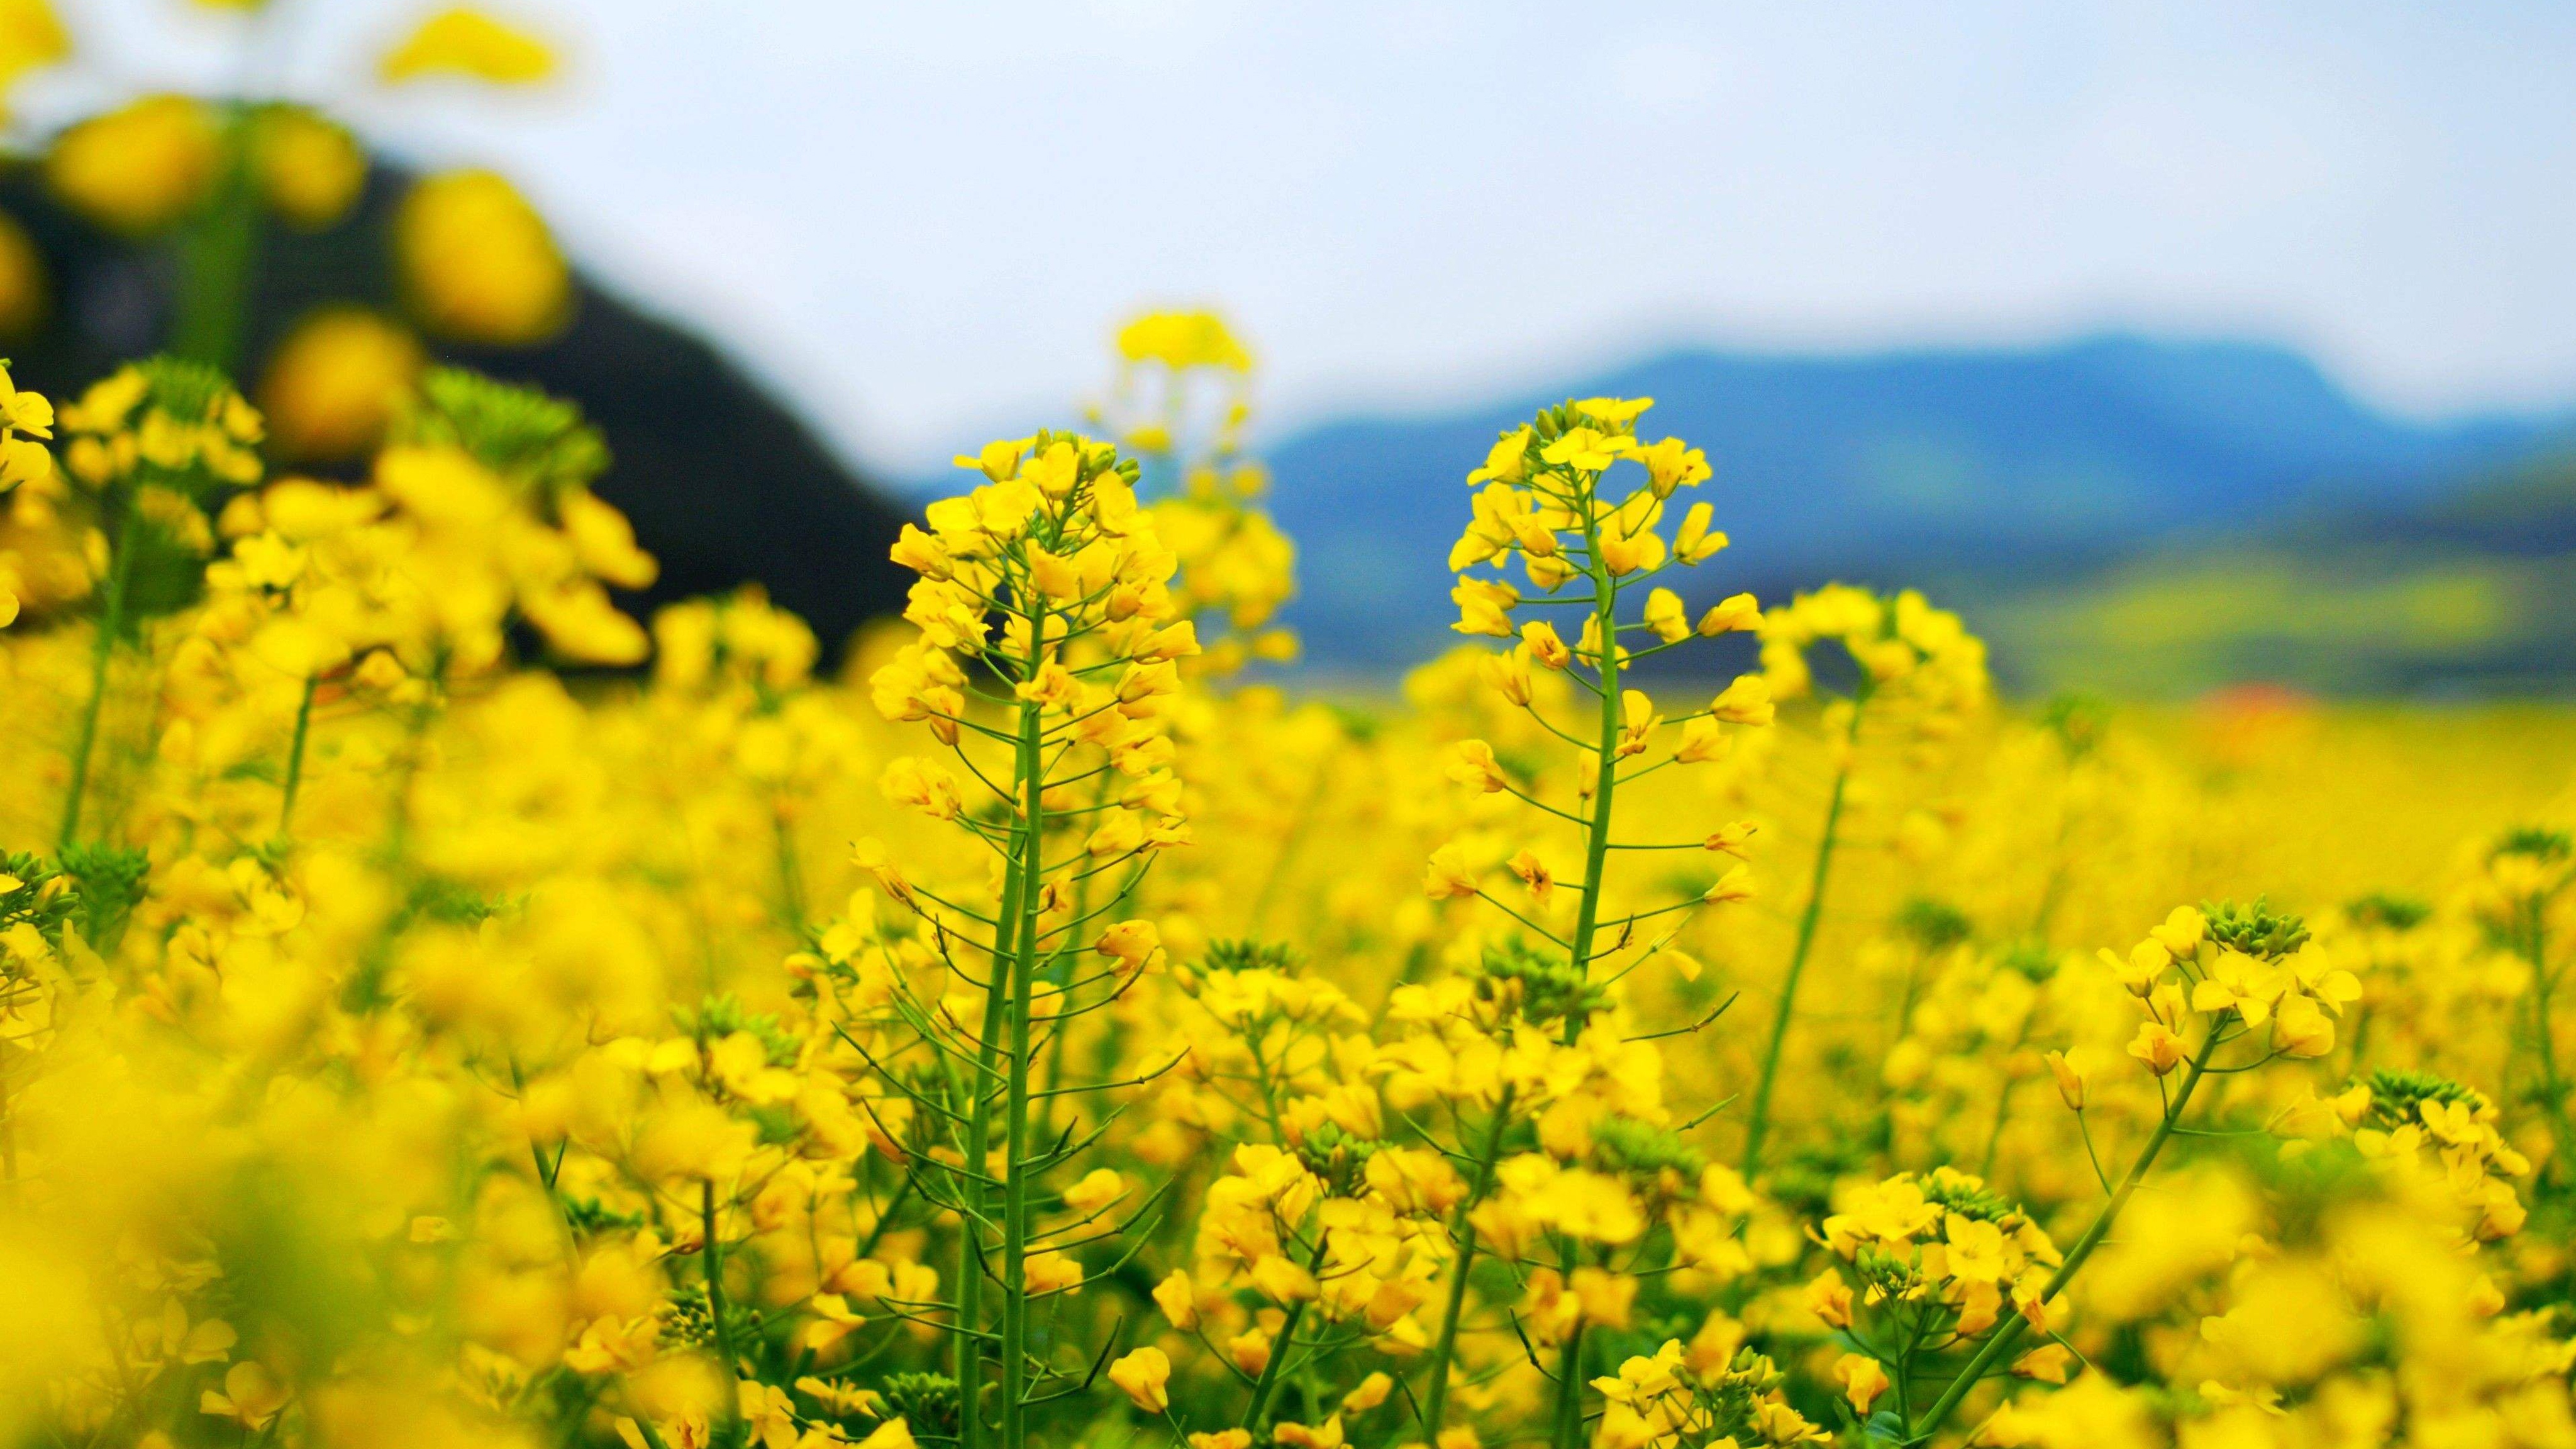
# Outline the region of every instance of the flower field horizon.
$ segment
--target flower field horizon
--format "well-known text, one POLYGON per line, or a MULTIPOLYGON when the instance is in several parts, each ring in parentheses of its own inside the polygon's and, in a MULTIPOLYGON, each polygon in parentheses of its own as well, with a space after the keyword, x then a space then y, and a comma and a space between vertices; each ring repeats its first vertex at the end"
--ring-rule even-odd
POLYGON ((1240 355, 1213 317, 1158 314, 1129 328, 1101 430, 996 442, 893 551, 921 582, 828 679, 812 632, 750 590, 629 620, 604 592, 653 570, 588 482, 603 456, 570 407, 459 372, 429 372, 363 482, 266 475, 259 418, 212 369, 165 359, 123 370, 59 411, 27 392, 10 403, 11 557, 30 607, 0 641, 18 785, 0 806, 7 969, 0 1427, 27 1443, 1119 1444, 2140 1445, 2568 1442, 2567 1085, 2558 1054, 2575 716, 2544 705, 2408 708, 2245 690, 2186 707, 1998 700, 1970 624, 1920 599, 1834 587, 1769 604, 1725 591, 1724 491, 1695 449, 1639 432, 1648 401, 1571 401, 1462 462, 1458 646, 1387 691, 1312 699, 1244 672, 1294 649, 1273 621, 1294 561, 1238 448, 1240 355), (1760 662, 1706 687, 1634 670, 1740 632, 1760 662))

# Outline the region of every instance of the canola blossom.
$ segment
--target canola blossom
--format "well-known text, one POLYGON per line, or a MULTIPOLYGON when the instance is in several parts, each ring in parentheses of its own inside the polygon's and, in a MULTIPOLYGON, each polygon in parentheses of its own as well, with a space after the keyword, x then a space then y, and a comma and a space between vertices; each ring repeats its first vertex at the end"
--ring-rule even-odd
MULTIPOLYGON (((1729 572, 1742 489, 1640 398, 1568 399, 1456 460, 1455 647, 1376 691, 1318 693, 1261 671, 1295 659, 1296 556, 1250 442, 1256 354, 1213 312, 1137 316, 1079 432, 1039 431, 983 446, 890 550, 910 592, 827 673, 823 640, 753 587, 633 615, 660 566, 597 487, 614 460, 577 406, 432 359, 424 340, 509 349, 555 336, 579 298, 544 218, 497 172, 432 174, 389 199, 389 286, 295 320, 253 379, 233 375, 261 236, 343 225, 371 184, 364 145, 320 108, 283 99, 143 95, 65 128, 34 167, 63 206, 122 245, 170 249, 174 343, 53 399, 0 382, 0 1440, 102 1449, 1504 1448, 2572 1449, 2576 1347, 2576 722, 2547 709, 2406 711, 2239 690, 2191 709, 1999 693, 1973 622, 1910 591, 1833 584, 1766 600, 1729 572)), ((435 8, 374 63, 386 87, 528 86, 557 73, 554 50, 512 20, 435 8)), ((0 87, 70 53, 45 0, 0 4, 0 87)), ((31 241, 0 217, 0 321, 26 326, 48 303, 31 241)), ((247 28, 288 6, 203 0, 247 28)))
POLYGON ((99 1444, 1075 1445, 2046 1446, 2564 1445, 2574 1442, 2568 971, 2576 865, 2557 716, 2393 716, 2242 695, 2194 711, 2000 698, 1969 623, 1919 597, 1836 586, 1765 604, 1727 582, 1723 460, 1651 432, 1645 399, 1550 407, 1461 465, 1458 647, 1377 700, 1310 700, 1245 672, 1295 651, 1277 621, 1294 565, 1243 441, 1250 356, 1213 316, 1164 313, 1130 327, 1093 436, 1042 432, 984 447, 892 549, 913 589, 832 678, 811 632, 751 589, 631 619, 615 600, 657 570, 592 484, 611 460, 571 405, 451 369, 403 385, 364 472, 331 482, 273 468, 269 421, 212 367, 150 359, 62 403, 0 389, 10 779, 0 824, 0 1429, 12 1442, 99 1444), (2428 751, 2480 755, 2427 785, 2428 751))

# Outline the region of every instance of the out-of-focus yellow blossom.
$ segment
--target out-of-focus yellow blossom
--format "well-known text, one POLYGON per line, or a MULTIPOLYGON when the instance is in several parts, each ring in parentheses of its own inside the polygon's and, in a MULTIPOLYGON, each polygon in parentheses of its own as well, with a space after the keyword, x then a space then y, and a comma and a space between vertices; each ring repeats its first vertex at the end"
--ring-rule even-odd
POLYGON ((547 339, 565 325, 572 304, 569 268, 544 221, 515 187, 495 172, 466 169, 423 178, 404 199, 394 223, 395 264, 407 304, 427 329, 453 340, 496 346, 526 346, 547 339))
POLYGON ((306 107, 266 106, 255 112, 249 135, 250 163, 262 196, 280 216, 299 229, 318 230, 332 225, 348 212, 366 183, 369 161, 361 144, 344 128, 306 107))
POLYGON ((498 85, 529 85, 552 77, 558 64, 552 48, 529 32, 473 7, 454 7, 434 12, 381 58, 378 71, 385 82, 395 84, 442 76, 468 78, 498 85))
POLYGON ((404 397, 410 392, 426 360, 422 347, 409 331, 378 312, 356 307, 335 307, 318 312, 298 323, 273 353, 257 394, 278 456, 301 461, 337 461, 358 457, 381 442, 404 397))
POLYGON ((50 0, 0 0, 0 100, 27 74, 60 62, 72 52, 70 38, 50 0))
POLYGON ((186 96, 157 94, 76 124, 55 138, 45 160, 47 184, 66 204, 100 226, 129 235, 148 235, 172 226, 196 210, 210 193, 222 164, 223 145, 219 121, 204 103, 186 96))

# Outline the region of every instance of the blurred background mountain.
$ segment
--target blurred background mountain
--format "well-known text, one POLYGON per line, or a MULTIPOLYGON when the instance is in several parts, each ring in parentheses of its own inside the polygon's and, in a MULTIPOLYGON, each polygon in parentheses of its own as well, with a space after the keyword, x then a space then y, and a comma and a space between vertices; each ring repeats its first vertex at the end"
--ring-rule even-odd
POLYGON ((1799 355, 1687 350, 1440 415, 1337 420, 1288 435, 1271 448, 1277 517, 1301 546, 1305 576, 1326 581, 1289 610, 1318 666, 1359 671, 1397 666, 1439 646, 1450 618, 1442 556, 1468 513, 1464 476, 1499 428, 1551 399, 1601 394, 1657 398, 1644 431, 1679 435, 1706 449, 1718 472, 1709 495, 1736 544, 1720 563, 1728 580, 1770 599, 1829 580, 1920 586, 1963 608, 1992 635, 2004 676, 2020 685, 2176 692, 2253 678, 2338 690, 2561 687, 2576 668, 2576 414, 2407 420, 2363 403, 2296 350, 2258 343, 2104 335, 2033 348, 1799 355))

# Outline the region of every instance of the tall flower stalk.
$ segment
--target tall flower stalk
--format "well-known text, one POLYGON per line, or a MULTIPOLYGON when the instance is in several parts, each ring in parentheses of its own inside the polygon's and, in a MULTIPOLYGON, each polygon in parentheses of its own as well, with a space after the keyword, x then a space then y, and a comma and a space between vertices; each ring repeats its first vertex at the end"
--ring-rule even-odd
MULTIPOLYGON (((1518 639, 1483 664, 1487 685, 1549 738, 1575 751, 1571 801, 1548 800, 1543 781, 1507 768, 1491 742, 1471 738, 1455 748, 1450 775, 1481 794, 1508 795, 1578 842, 1579 876, 1565 887, 1536 844, 1518 850, 1504 864, 1521 886, 1517 902, 1489 890, 1465 841, 1435 852, 1426 887, 1435 898, 1478 898, 1505 914, 1521 932, 1488 958, 1487 975, 1511 980, 1517 1026, 1550 1028, 1559 1048, 1607 1050, 1586 1032, 1610 1004, 1608 984, 1670 945, 1695 905, 1745 896, 1740 866, 1715 877, 1700 895, 1652 909, 1616 909, 1611 902, 1613 852, 1646 850, 1744 854, 1747 829, 1728 825, 1692 842, 1621 841, 1614 828, 1619 790, 1664 768, 1719 758, 1731 743, 1721 726, 1767 724, 1772 710, 1761 678, 1738 679, 1705 708, 1667 720, 1627 679, 1638 662, 1695 641, 1753 628, 1760 612, 1751 595, 1735 594, 1693 618, 1678 592, 1652 584, 1671 569, 1698 566, 1727 545, 1708 503, 1693 504, 1664 537, 1670 499, 1711 477, 1704 455, 1676 439, 1641 442, 1633 424, 1652 401, 1599 398, 1564 404, 1503 435, 1468 482, 1481 485, 1471 522, 1451 554, 1462 633, 1518 639), (1579 621, 1570 644, 1550 619, 1512 623, 1521 607, 1569 610, 1579 621), (1530 590, 1472 570, 1519 562, 1530 590), (1605 486, 1621 462, 1640 465, 1624 493, 1605 486), (1568 693, 1589 693, 1573 723, 1559 723, 1568 693), (1625 953, 1625 964, 1605 975, 1598 968, 1625 953)), ((1459 1145, 1474 1174, 1451 1219, 1446 1314, 1424 1370, 1420 1429, 1427 1440, 1440 1433, 1479 1240, 1478 1221, 1520 1116, 1549 1103, 1507 1082, 1493 1096, 1479 1135, 1459 1145)), ((1568 1446, 1582 1439, 1585 1315, 1575 1312, 1558 1332, 1552 1439, 1568 1446)), ((1576 1232, 1552 1232, 1553 1282, 1572 1285, 1606 1249, 1576 1232)))
POLYGON ((1820 646, 1834 645, 1826 667, 1850 680, 1840 697, 1829 699, 1821 713, 1833 770, 1802 905, 1752 1090, 1741 1169, 1748 1180, 1761 1172, 1773 1128, 1773 1100, 1796 1013, 1797 998, 1816 945, 1836 858, 1846 839, 1852 785, 1865 719, 1898 710, 1919 736, 1937 737, 1954 731, 1959 713, 1983 703, 1988 692, 1984 649, 1953 614, 1933 608, 1911 590, 1888 599, 1857 588, 1835 584, 1768 611, 1760 621, 1764 675, 1773 698, 1785 701, 1821 692, 1814 657, 1820 646))
MULTIPOLYGON (((2247 1073, 2281 1059, 2314 1060, 2332 1052, 2336 1020, 2360 995, 2359 983, 2310 941, 2304 922, 2259 902, 2251 907, 2178 908, 2125 955, 2104 950, 2103 961, 2145 1013, 2127 1053, 2154 1079, 2161 1107, 2153 1127, 2116 1182, 2102 1176, 2103 1202, 2051 1272, 2029 1263, 2003 1286, 1916 1281, 1947 1260, 1919 1254, 1883 1238, 1874 1245, 1870 1214, 1827 1222, 1827 1236, 1847 1260, 1874 1253, 1861 1267, 1879 1316, 1913 1313, 1911 1325, 1855 1323, 1849 1293, 1813 1295, 1840 1307, 1827 1318, 1867 1352, 1882 1357, 1880 1384, 1893 1383, 1904 1414, 1921 1362, 1949 1349, 1965 1350, 1968 1356, 1923 1410, 1901 1421, 1900 1443, 1923 1444, 1943 1427, 1975 1387, 1998 1373, 2113 1232, 2122 1214, 2178 1134, 2196 1130, 2185 1125, 2208 1075, 2247 1073), (1837 1221, 1856 1225, 1838 1235, 1837 1221)), ((2062 1098, 2078 1118, 2089 1156, 2093 1154, 2086 1080, 2060 1054, 2050 1061, 2062 1098)))
POLYGON ((164 357, 128 367, 92 387, 64 412, 64 471, 87 498, 108 547, 97 589, 98 619, 86 697, 76 727, 57 837, 58 848, 78 842, 90 800, 100 733, 116 653, 142 613, 165 611, 194 600, 205 556, 214 548, 210 511, 228 490, 257 483, 263 468, 256 450, 264 432, 260 419, 219 371, 202 364, 164 357))
MULTIPOLYGON (((956 826, 999 863, 989 911, 895 863, 881 845, 862 841, 858 856, 886 892, 925 918, 943 962, 977 1001, 971 1025, 947 996, 903 986, 887 1002, 912 1063, 885 1062, 886 1083, 944 1138, 944 1169, 916 1183, 956 1231, 955 1280, 946 1315, 963 1445, 1022 1447, 1053 1382, 1074 1370, 1050 1361, 1032 1333, 1034 1307, 1079 1285, 1084 1269, 1064 1248, 1094 1239, 1088 1213, 1067 1225, 1049 1214, 1063 1199, 1044 1184, 1097 1134, 1040 1134, 1033 1075, 1054 1038, 1112 1002, 1161 957, 1151 925, 1138 920, 1102 927, 1160 849, 1187 839, 1160 714, 1179 685, 1174 663, 1198 648, 1166 585, 1177 565, 1134 500, 1135 465, 1106 443, 1044 432, 959 461, 983 473, 982 487, 930 507, 927 531, 907 525, 893 557, 919 574, 905 615, 921 633, 872 679, 876 702, 889 719, 923 722, 982 794, 971 809, 960 777, 935 759, 897 758, 880 781, 888 798, 956 826), (1103 779, 1120 783, 1079 806, 1050 799, 1060 789, 1103 779), (1101 907, 1083 884, 1104 875, 1114 883, 1101 907), (1084 946, 1105 966, 1076 966, 1084 946)), ((1050 1094, 1103 1093, 1121 1083, 1057 1083, 1050 1094)))
POLYGON ((2529 1081, 2526 1096, 2547 1128, 2552 1149, 2544 1180, 2560 1192, 2576 1185, 2576 1127, 2570 1117, 2571 1083, 2559 1052, 2557 995, 2567 970, 2564 961, 2551 961, 2552 914, 2576 882, 2576 848, 2567 832, 2526 827, 2509 832, 2486 853, 2484 868, 2473 888, 2475 907, 2498 944, 2521 964, 2530 979, 2518 1005, 2519 1057, 2525 1058, 2529 1081))

